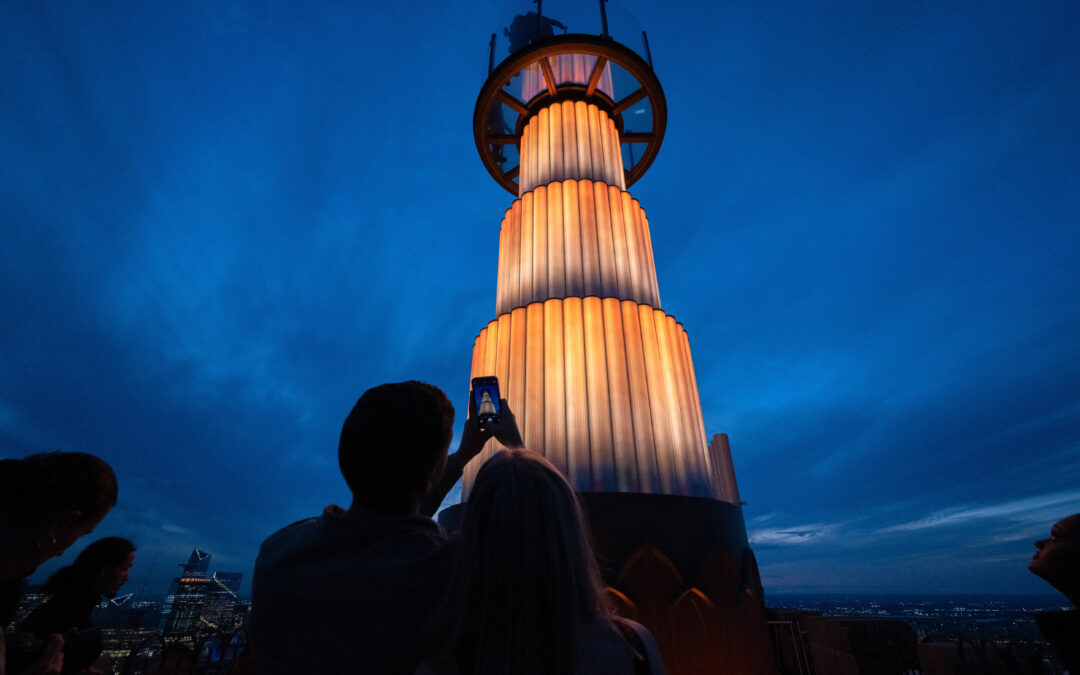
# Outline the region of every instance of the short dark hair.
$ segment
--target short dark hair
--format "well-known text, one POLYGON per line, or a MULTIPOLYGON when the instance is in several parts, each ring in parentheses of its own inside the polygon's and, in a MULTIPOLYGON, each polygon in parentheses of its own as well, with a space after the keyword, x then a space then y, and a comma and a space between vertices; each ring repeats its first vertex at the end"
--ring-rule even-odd
POLYGON ((49 593, 57 593, 69 590, 78 590, 92 588, 93 581, 101 572, 124 563, 128 555, 137 549, 131 541, 121 537, 106 537, 91 543, 80 553, 71 565, 61 568, 48 579, 46 586, 49 593))
POLYGON ((0 507, 20 516, 61 511, 79 511, 84 522, 100 520, 117 503, 118 491, 117 479, 111 467, 99 457, 87 453, 58 451, 31 455, 23 459, 3 460, 0 465, 0 507))
POLYGON ((377 509, 397 508, 421 496, 433 471, 443 459, 452 439, 454 407, 441 389, 418 380, 380 385, 367 390, 358 400, 344 423, 339 442, 338 459, 341 472, 358 503, 377 509))

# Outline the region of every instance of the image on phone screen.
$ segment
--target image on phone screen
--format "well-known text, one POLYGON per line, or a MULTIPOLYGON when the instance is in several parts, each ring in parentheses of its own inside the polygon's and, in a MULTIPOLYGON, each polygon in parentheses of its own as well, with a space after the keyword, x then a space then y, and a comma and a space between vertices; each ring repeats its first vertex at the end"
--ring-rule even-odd
POLYGON ((475 378, 473 382, 473 393, 478 417, 481 425, 497 421, 501 415, 499 390, 497 380, 493 378, 475 378))

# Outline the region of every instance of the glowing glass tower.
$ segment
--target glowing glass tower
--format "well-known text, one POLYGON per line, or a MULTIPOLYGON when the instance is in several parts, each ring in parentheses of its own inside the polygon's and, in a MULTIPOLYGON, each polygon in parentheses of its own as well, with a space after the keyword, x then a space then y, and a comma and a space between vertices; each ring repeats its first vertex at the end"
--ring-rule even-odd
MULTIPOLYGON (((759 673, 773 670, 756 561, 749 548, 726 435, 706 436, 687 330, 661 307, 649 219, 628 188, 645 173, 658 153, 666 127, 666 100, 653 68, 645 33, 609 20, 607 0, 594 3, 533 1, 498 35, 491 36, 488 76, 476 103, 473 125, 477 149, 489 173, 515 197, 501 219, 495 315, 474 340, 471 375, 497 377, 519 424, 525 444, 557 465, 581 494, 602 560, 609 597, 620 613, 648 625, 658 640, 669 673, 759 673), (509 55, 496 66, 495 54, 504 45, 509 55), (636 51, 612 38, 628 36, 636 51)), ((466 501, 481 463, 502 447, 493 440, 465 469, 463 494, 466 501)), ((452 507, 440 519, 452 529, 462 507, 452 507)))
MULTIPOLYGON (((492 72, 478 99, 473 126, 480 155, 496 180, 517 197, 505 213, 501 224, 495 316, 474 342, 472 375, 496 375, 517 417, 526 444, 556 464, 580 491, 671 494, 736 500, 721 488, 709 453, 686 329, 661 307, 648 218, 641 204, 625 189, 644 173, 660 148, 666 121, 665 95, 650 65, 638 54, 608 37, 580 34, 552 35, 561 22, 532 13, 519 16, 506 34, 541 35, 517 50, 492 72)), ((480 462, 473 462, 465 474, 465 493, 469 490, 480 462)), ((500 448, 493 443, 484 457, 500 448)))

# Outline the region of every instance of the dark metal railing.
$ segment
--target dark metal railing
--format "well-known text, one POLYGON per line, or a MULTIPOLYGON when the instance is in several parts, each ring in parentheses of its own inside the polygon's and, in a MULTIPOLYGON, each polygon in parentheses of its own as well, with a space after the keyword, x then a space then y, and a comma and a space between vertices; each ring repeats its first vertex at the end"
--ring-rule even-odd
POLYGON ((778 675, 814 675, 805 635, 798 621, 782 620, 768 620, 770 638, 773 648, 774 663, 776 664, 778 675))

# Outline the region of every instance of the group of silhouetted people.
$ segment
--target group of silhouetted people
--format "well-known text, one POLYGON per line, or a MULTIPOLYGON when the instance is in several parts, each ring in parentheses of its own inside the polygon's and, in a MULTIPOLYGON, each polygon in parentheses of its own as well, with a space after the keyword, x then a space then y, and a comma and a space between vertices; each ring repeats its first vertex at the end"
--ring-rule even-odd
POLYGON ((503 399, 501 419, 482 429, 475 410, 466 420, 457 452, 447 455, 453 434, 454 409, 442 390, 419 381, 380 385, 363 394, 344 423, 338 449, 339 466, 354 498, 348 509, 329 505, 320 516, 293 523, 265 540, 256 562, 252 596, 251 637, 257 673, 421 673, 432 675, 483 673, 664 673, 652 636, 640 625, 615 616, 608 606, 578 499, 564 477, 542 457, 523 448, 513 414, 503 399), (431 517, 466 465, 492 436, 510 449, 494 455, 478 470, 459 536, 449 539, 431 517))
MULTIPOLYGON (((547 460, 523 447, 514 416, 503 399, 501 418, 481 428, 473 400, 457 452, 447 455, 453 434, 454 408, 443 392, 430 384, 413 381, 380 385, 364 392, 345 421, 339 441, 338 466, 353 495, 349 508, 328 505, 321 515, 294 523, 266 538, 257 557, 253 586, 250 643, 259 675, 356 673, 445 675, 562 673, 640 675, 665 672, 655 642, 645 627, 615 615, 608 604, 580 502, 565 478, 547 460), (476 473, 459 536, 448 537, 431 517, 464 469, 492 436, 509 449, 494 454, 476 473)), ((28 574, 90 532, 117 502, 117 483, 112 469, 101 459, 84 453, 58 452, 0 461, 0 626, 9 625, 28 574)), ((113 597, 126 580, 134 558, 134 544, 111 536, 93 543, 47 581, 48 600, 0 640, 0 675, 107 672, 90 614, 103 597, 113 597)), ((1071 672, 1080 673, 1080 520, 1080 514, 1056 522, 1048 539, 1038 541, 1029 569, 1069 597, 1073 610, 1039 614, 1036 620, 1071 672)))
MULTIPOLYGON (((118 490, 115 474, 109 465, 94 455, 75 452, 56 452, 0 461, 0 629, 11 623, 28 575, 52 557, 60 555, 78 539, 92 531, 116 503, 118 490)), ((92 628, 91 613, 104 597, 112 597, 127 580, 136 547, 130 542, 116 536, 91 543, 74 561, 51 576, 45 588, 51 596, 0 641, 0 675, 66 673, 107 673, 108 663, 102 659, 100 635, 92 628)))

